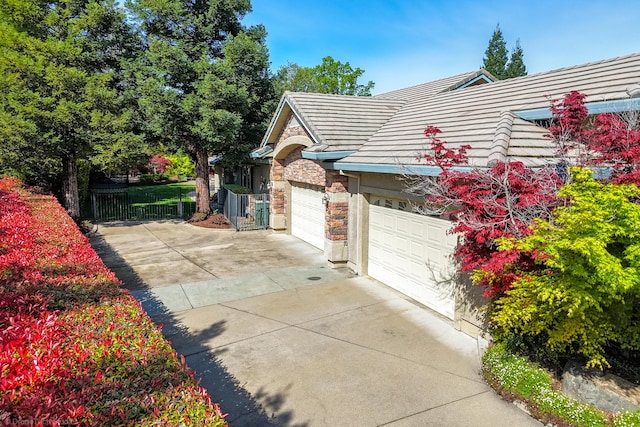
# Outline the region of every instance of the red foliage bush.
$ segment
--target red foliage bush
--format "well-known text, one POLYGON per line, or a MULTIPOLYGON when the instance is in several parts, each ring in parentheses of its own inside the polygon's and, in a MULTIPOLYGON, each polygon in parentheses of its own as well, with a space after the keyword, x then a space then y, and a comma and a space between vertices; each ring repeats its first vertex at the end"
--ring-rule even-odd
POLYGON ((590 123, 584 94, 573 90, 562 99, 551 101, 552 118, 547 136, 554 140, 559 167, 529 168, 518 162, 499 163, 487 168, 473 168, 461 172, 459 166, 468 166, 467 150, 472 147, 464 145, 456 149, 449 148, 446 142, 438 138, 441 131, 431 125, 423 131, 430 142, 429 152, 421 156, 421 160, 442 170, 437 180, 425 179, 413 180, 408 191, 425 198, 424 212, 430 214, 444 214, 454 220, 451 233, 459 233, 463 236, 455 252, 463 272, 474 272, 474 283, 485 287, 485 296, 494 296, 508 290, 522 272, 538 268, 535 259, 544 255, 525 252, 515 248, 503 251, 497 251, 500 238, 521 238, 528 235, 535 218, 550 219, 554 208, 567 202, 556 195, 568 176, 562 169, 572 163, 594 166, 608 171, 611 182, 640 184, 640 113, 634 112, 598 115, 590 123))
POLYGON ((219 409, 193 379, 193 375, 172 349, 135 299, 121 287, 115 275, 107 269, 75 224, 53 197, 37 196, 19 188, 17 180, 0 179, 0 424, 9 425, 31 423, 25 425, 198 425, 214 426, 227 425, 219 409))
POLYGON ((547 168, 537 170, 525 167, 521 162, 499 162, 487 169, 476 168, 466 171, 457 170, 456 166, 466 165, 468 161, 466 153, 470 146, 462 146, 458 149, 451 149, 437 137, 441 130, 429 126, 424 133, 430 140, 430 151, 420 159, 443 170, 436 181, 423 181, 434 190, 427 192, 426 203, 428 212, 434 213, 439 212, 453 219, 452 233, 460 233, 462 238, 453 255, 460 260, 462 272, 481 271, 477 284, 485 287, 485 296, 493 296, 506 290, 519 277, 513 266, 520 268, 534 267, 534 260, 532 255, 516 249, 497 253, 497 241, 504 237, 520 238, 530 234, 530 226, 535 218, 549 218, 552 210, 559 202, 556 193, 562 181, 555 170, 547 168))
POLYGON ((171 160, 167 158, 164 154, 160 153, 155 155, 150 161, 150 164, 154 172, 165 173, 172 164, 171 160))

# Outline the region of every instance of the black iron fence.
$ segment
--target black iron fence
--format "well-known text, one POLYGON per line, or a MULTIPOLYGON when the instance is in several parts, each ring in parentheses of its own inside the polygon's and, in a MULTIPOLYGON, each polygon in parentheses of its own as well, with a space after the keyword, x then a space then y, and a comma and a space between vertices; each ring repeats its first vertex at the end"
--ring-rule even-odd
POLYGON ((237 194, 229 190, 224 202, 224 216, 229 219, 238 231, 246 230, 265 229, 269 226, 269 194, 237 194))
POLYGON ((192 216, 195 211, 195 204, 182 189, 176 189, 175 197, 169 198, 160 198, 153 194, 130 194, 127 188, 103 188, 90 190, 91 208, 90 216, 93 220, 102 222, 113 221, 146 220, 175 219, 186 219, 192 216))

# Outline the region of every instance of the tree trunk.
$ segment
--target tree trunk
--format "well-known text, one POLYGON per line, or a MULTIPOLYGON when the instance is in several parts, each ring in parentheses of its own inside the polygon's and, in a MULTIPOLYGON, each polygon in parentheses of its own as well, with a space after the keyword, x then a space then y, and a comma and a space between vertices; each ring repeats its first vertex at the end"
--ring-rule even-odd
POLYGON ((64 200, 63 202, 68 213, 75 221, 79 220, 81 215, 80 210, 80 201, 78 185, 77 168, 77 162, 75 154, 71 152, 63 161, 63 192, 64 200))
POLYGON ((207 150, 199 148, 196 151, 196 162, 195 166, 196 180, 196 212, 209 214, 210 210, 210 196, 209 177, 208 154, 207 150))

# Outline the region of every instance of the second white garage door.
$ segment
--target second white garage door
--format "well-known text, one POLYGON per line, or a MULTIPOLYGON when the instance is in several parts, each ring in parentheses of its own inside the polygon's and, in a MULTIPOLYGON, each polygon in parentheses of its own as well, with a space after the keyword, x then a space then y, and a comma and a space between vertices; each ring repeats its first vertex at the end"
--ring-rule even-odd
POLYGON ((321 187, 298 185, 292 185, 291 210, 291 234, 303 240, 320 249, 324 250, 324 240, 325 206, 323 200, 323 192, 321 187))
POLYGON ((450 256, 454 251, 457 241, 457 236, 446 234, 452 223, 448 221, 401 210, 409 207, 402 201, 373 198, 370 205, 368 259, 368 275, 392 287, 449 318, 454 319, 455 300, 452 284, 446 281, 454 271, 450 256))

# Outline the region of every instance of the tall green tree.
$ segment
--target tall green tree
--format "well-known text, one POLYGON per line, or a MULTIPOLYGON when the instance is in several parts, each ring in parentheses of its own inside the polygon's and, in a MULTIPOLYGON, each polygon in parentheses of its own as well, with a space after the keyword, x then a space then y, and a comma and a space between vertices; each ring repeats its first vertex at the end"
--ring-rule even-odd
POLYGON ((279 98, 285 91, 304 92, 314 92, 318 90, 313 75, 313 67, 302 67, 295 63, 289 62, 278 69, 273 79, 276 93, 279 98))
POLYGON ((86 159, 91 155, 94 144, 100 139, 111 140, 115 134, 120 134, 126 121, 120 114, 114 72, 115 61, 124 48, 115 44, 120 38, 117 32, 127 28, 126 17, 112 0, 25 0, 21 1, 2 1, 0 8, 0 137, 4 142, 0 147, 0 168, 2 173, 13 173, 23 178, 27 183, 41 185, 55 191, 72 217, 78 218, 80 214, 77 169, 79 159, 86 159))
POLYGON ((334 60, 331 56, 327 56, 322 59, 322 63, 313 67, 302 67, 294 63, 289 63, 283 66, 278 70, 274 79, 274 84, 277 95, 281 96, 284 91, 288 90, 293 91, 348 95, 357 96, 370 96, 374 85, 374 81, 368 81, 365 85, 358 82, 365 71, 358 67, 354 69, 349 62, 344 63, 334 60))
POLYGON ((177 0, 136 0, 128 4, 133 12, 144 35, 147 53, 141 61, 138 78, 141 82, 139 104, 143 112, 147 130, 168 147, 182 150, 192 156, 195 162, 197 211, 207 213, 209 209, 208 155, 221 153, 228 162, 236 162, 245 157, 250 149, 257 146, 264 131, 273 96, 269 73, 268 52, 265 45, 266 32, 261 25, 247 29, 241 24, 241 20, 251 9, 250 0, 207 0, 188 2, 177 0))
POLYGON ((485 53, 483 60, 482 68, 486 70, 499 80, 522 76, 527 74, 523 59, 523 51, 518 40, 514 49, 511 54, 510 59, 508 53, 507 46, 502 33, 498 24, 492 35, 485 53))
POLYGON ((523 76, 527 75, 527 72, 523 57, 524 55, 523 51, 520 44, 518 39, 514 48, 511 54, 510 59, 505 71, 505 79, 523 76))
POLYGON ((495 29, 490 40, 483 59, 482 67, 494 76, 499 79, 504 75, 507 66, 508 58, 508 52, 502 32, 498 24, 495 29))

